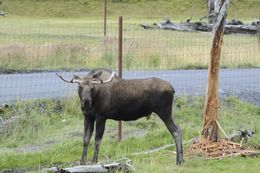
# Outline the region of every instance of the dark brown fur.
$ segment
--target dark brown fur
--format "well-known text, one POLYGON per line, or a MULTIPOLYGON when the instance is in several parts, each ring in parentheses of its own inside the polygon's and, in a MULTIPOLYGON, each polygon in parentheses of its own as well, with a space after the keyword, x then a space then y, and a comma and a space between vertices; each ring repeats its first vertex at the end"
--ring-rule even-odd
POLYGON ((105 123, 107 119, 130 121, 149 115, 153 112, 157 114, 164 123, 175 140, 177 156, 176 161, 177 165, 183 163, 183 152, 182 145, 181 130, 172 118, 172 105, 174 93, 174 89, 169 82, 156 78, 139 79, 125 80, 115 77, 113 81, 100 84, 92 84, 91 80, 105 80, 111 73, 111 71, 104 69, 98 69, 98 70, 90 72, 88 76, 80 78, 82 82, 79 85, 78 91, 81 103, 81 108, 84 115, 84 128, 83 151, 81 163, 85 164, 89 142, 92 135, 95 123, 96 128, 95 141, 95 150, 92 162, 97 162, 98 158, 99 148, 105 128, 105 123))

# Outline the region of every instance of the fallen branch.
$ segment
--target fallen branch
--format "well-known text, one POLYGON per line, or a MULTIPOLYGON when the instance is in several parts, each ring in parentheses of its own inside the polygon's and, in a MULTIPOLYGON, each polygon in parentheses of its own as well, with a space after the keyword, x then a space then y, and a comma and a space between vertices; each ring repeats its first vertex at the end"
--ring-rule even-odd
MULTIPOLYGON (((162 22, 155 23, 152 25, 142 24, 138 25, 142 27, 145 29, 156 29, 169 30, 173 30, 189 32, 211 32, 213 29, 213 25, 211 24, 199 21, 200 22, 190 22, 189 18, 186 22, 182 23, 177 23, 173 22, 169 19, 166 19, 166 20, 162 22)), ((224 27, 226 28, 225 29, 224 33, 227 34, 235 33, 246 34, 257 34, 257 25, 253 24, 254 22, 250 24, 244 24, 241 22, 237 22, 235 23, 231 21, 237 21, 235 20, 230 21, 232 22, 227 22, 227 23, 224 27)), ((258 22, 259 24, 259 21, 255 22, 257 23, 258 22)))
MULTIPOLYGON (((129 155, 131 156, 142 155, 150 154, 166 149, 172 147, 174 147, 174 144, 169 144, 165 145, 161 147, 145 151, 133 153, 129 155)), ((184 145, 187 144, 194 143, 198 141, 196 138, 194 138, 188 141, 183 143, 184 145)), ((177 152, 173 151, 172 150, 173 154, 177 154, 175 153, 177 152)))
POLYGON ((63 168, 53 167, 46 169, 43 170, 48 172, 63 173, 77 173, 91 173, 96 172, 94 173, 109 172, 113 172, 117 170, 123 170, 125 171, 134 170, 134 168, 131 163, 131 160, 130 160, 126 158, 110 163, 104 164, 86 165, 76 166, 67 168, 63 168))
MULTIPOLYGON (((139 152, 131 154, 131 156, 141 155, 152 154, 152 153, 160 151, 174 146, 174 144, 167 144, 167 145, 154 149, 146 151, 139 152)), ((174 154, 177 154, 175 153, 177 152, 173 151, 174 154)))
POLYGON ((224 130, 220 125, 218 121, 216 121, 217 124, 222 133, 223 133, 228 140, 230 140, 228 136, 225 132, 224 130))

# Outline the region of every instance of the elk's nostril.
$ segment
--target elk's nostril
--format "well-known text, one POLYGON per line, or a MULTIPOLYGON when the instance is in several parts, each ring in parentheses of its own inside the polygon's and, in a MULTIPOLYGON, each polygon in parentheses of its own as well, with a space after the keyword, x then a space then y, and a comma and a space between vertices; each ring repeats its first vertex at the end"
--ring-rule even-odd
POLYGON ((85 109, 91 107, 92 105, 92 99, 83 99, 81 102, 81 109, 85 109))

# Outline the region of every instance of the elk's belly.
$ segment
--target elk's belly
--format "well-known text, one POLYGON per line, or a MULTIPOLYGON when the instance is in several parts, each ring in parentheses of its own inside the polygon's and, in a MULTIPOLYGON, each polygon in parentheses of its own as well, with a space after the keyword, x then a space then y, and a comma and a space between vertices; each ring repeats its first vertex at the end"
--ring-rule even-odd
POLYGON ((142 117, 146 117, 150 115, 152 112, 152 110, 151 109, 144 106, 139 106, 141 107, 122 107, 117 110, 116 110, 106 117, 109 119, 125 121, 131 121, 136 120, 142 117))

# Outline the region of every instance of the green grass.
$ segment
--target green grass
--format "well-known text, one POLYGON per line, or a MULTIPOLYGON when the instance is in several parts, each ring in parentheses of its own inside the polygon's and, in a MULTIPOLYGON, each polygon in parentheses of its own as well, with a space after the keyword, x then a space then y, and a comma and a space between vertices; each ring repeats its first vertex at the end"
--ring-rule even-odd
MULTIPOLYGON (((77 164, 82 152, 82 136, 83 122, 81 113, 79 107, 79 102, 77 97, 69 100, 55 101, 43 100, 39 101, 21 102, 1 112, 1 116, 5 119, 18 115, 19 117, 16 122, 10 125, 5 133, 0 136, 0 170, 15 169, 22 169, 36 171, 42 168, 54 166, 69 166, 77 164)), ((123 127, 124 140, 120 143, 116 142, 117 128, 117 123, 113 121, 108 121, 104 138, 101 145, 100 157, 100 161, 104 162, 121 158, 126 157, 130 158, 133 162, 137 172, 216 172, 259 172, 260 163, 258 158, 235 158, 219 160, 206 160, 200 157, 194 156, 185 156, 186 163, 180 167, 175 167, 175 156, 171 152, 175 148, 170 148, 153 154, 138 156, 131 156, 131 153, 143 151, 165 145, 173 142, 171 136, 157 116, 152 116, 150 120, 142 119, 137 121, 124 123, 123 127)), ((260 107, 242 102, 233 97, 229 97, 221 101, 220 112, 220 123, 228 134, 243 125, 244 126, 253 128, 256 132, 255 136, 249 140, 248 146, 256 149, 260 149, 260 145, 259 125, 260 107)), ((187 141, 192 138, 198 137, 202 124, 203 99, 199 97, 183 97, 176 98, 173 114, 177 122, 183 130, 183 140, 187 141)), ((93 154, 93 138, 89 150, 89 159, 93 154)))
MULTIPOLYGON (((138 18, 151 18, 168 16, 176 19, 186 19, 191 16, 196 17, 201 17, 206 15, 207 11, 207 0, 171 0, 173 1, 165 0, 113 0, 108 2, 108 17, 116 17, 120 15, 124 15, 125 17, 138 18)), ((33 0, 15 0, 11 1, 7 0, 1 0, 0 9, 7 11, 10 16, 44 17, 81 17, 92 17, 96 18, 97 17, 102 18, 103 14, 103 0, 58 0, 54 1, 50 0, 39 1, 33 0)), ((235 18, 252 19, 260 16, 259 8, 260 6, 260 0, 232 0, 229 11, 229 15, 235 18)))
MULTIPOLYGON (((182 21, 193 16, 194 21, 205 15, 207 11, 207 5, 206 0, 188 0, 184 1, 178 0, 171 1, 167 0, 113 0, 108 2, 108 35, 105 39, 103 36, 103 0, 58 0, 54 1, 48 0, 43 1, 29 0, 0 0, 0 10, 8 11, 8 16, 0 18, 1 22, 0 31, 0 71, 6 71, 10 70, 19 71, 62 69, 74 69, 103 67, 116 68, 117 56, 117 16, 124 15, 124 40, 123 44, 124 52, 124 69, 130 70, 175 69, 191 69, 206 68, 208 63, 211 40, 211 34, 191 33, 151 30, 142 30, 138 24, 143 23, 151 24, 160 20, 167 15, 175 21, 182 21)), ((221 64, 222 68, 241 68, 260 67, 260 63, 259 46, 257 42, 257 37, 245 35, 225 35, 221 64)), ((228 14, 228 18, 238 18, 243 20, 250 21, 257 19, 260 15, 260 0, 232 0, 228 14)))
MULTIPOLYGON (((117 34, 117 25, 116 21, 109 20, 107 38, 103 37, 102 21, 94 20, 75 19, 71 20, 63 19, 51 19, 7 18, 1 22, 0 45, 0 58, 1 62, 0 67, 0 71, 11 70, 23 71, 39 69, 43 70, 56 69, 73 69, 102 67, 117 68, 117 47, 118 43, 117 34)), ((135 20, 129 21, 124 24, 123 59, 124 69, 131 70, 150 70, 155 69, 159 70, 172 69, 187 69, 206 68, 208 63, 211 44, 211 33, 193 33, 153 30, 144 30, 137 25, 142 21, 135 20)), ((221 67, 226 68, 235 68, 260 67, 260 62, 259 47, 256 36, 244 35, 225 35, 222 55, 221 60, 221 67)), ((150 24, 154 20, 145 20, 150 24)))

